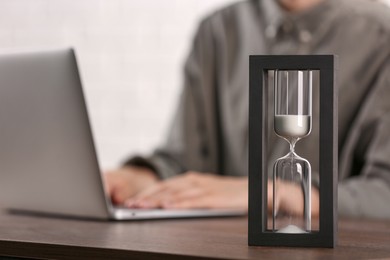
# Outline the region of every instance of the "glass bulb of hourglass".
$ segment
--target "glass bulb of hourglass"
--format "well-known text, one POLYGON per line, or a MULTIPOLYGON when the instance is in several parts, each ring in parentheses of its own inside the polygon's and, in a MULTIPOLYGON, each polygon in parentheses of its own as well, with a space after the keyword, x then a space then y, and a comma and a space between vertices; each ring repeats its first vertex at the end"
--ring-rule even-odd
POLYGON ((274 132, 279 136, 286 140, 290 145, 290 149, 289 153, 275 161, 273 173, 273 231, 283 233, 302 233, 311 231, 311 167, 309 162, 295 153, 294 149, 297 142, 310 134, 312 122, 311 113, 311 71, 280 71, 275 72, 275 99, 274 132), (282 199, 281 194, 293 197, 302 196, 302 200, 293 205, 285 205, 280 209, 278 203, 282 199), (294 192, 294 194, 285 194, 288 192, 294 192), (281 192, 281 188, 286 190, 281 192))

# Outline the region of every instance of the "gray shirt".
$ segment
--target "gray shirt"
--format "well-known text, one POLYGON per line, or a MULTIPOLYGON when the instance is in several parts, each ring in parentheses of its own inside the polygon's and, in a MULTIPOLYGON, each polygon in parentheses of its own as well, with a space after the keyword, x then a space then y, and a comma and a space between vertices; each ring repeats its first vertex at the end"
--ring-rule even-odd
MULTIPOLYGON (((385 5, 362 0, 327 0, 307 11, 297 14, 290 14, 283 11, 274 0, 252 1, 240 2, 213 13, 202 21, 195 36, 192 49, 184 68, 184 85, 178 109, 173 121, 166 144, 146 159, 134 158, 128 163, 148 165, 156 170, 164 179, 191 170, 233 176, 248 176, 248 96, 249 54, 337 54, 339 58, 338 82, 339 96, 339 213, 345 216, 390 218, 390 19, 390 11, 385 5)), ((318 143, 309 141, 297 143, 298 152, 312 163, 315 170, 318 166, 318 158, 313 156, 313 150, 318 149, 318 143)), ((283 141, 275 137, 271 143, 270 158, 274 159, 288 145, 283 141)), ((310 138, 318 138, 318 132, 313 131, 310 138)), ((319 112, 314 110, 313 117, 319 112)))

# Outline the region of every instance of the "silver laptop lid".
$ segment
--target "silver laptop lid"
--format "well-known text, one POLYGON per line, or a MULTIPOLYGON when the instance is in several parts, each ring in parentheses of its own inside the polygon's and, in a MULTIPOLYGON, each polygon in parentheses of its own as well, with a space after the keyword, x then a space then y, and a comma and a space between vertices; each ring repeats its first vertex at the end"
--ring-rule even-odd
POLYGON ((107 205, 107 200, 104 193, 83 94, 74 53, 72 49, 61 50, 36 53, 25 53, 0 55, 0 204, 7 207, 44 212, 89 217, 108 218, 107 205))

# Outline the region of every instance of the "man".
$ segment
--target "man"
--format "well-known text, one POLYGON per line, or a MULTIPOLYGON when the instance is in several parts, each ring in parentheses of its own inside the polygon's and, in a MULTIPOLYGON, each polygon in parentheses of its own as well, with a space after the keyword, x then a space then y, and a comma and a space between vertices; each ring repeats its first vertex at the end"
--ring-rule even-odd
MULTIPOLYGON (((339 86, 339 209, 340 215, 360 217, 390 218, 390 136, 390 13, 388 8, 377 3, 361 0, 251 0, 238 3, 216 12, 202 21, 195 37, 192 50, 186 63, 184 88, 179 106, 166 145, 147 158, 131 158, 122 168, 105 174, 106 182, 113 202, 131 207, 194 208, 247 208, 248 114, 248 55, 253 54, 337 54, 339 58, 338 82, 339 86)), ((294 191, 297 187, 286 185, 278 203, 282 210, 295 205, 303 198, 301 192, 294 191)), ((313 185, 312 194, 312 215, 318 215, 318 191, 313 185)), ((310 157, 315 144, 309 142, 305 148, 308 153, 302 156, 317 164, 316 159, 310 157)), ((297 214, 302 214, 302 208, 288 208, 297 214)), ((275 151, 279 144, 276 140, 271 146, 275 151)), ((272 201, 272 193, 267 198, 272 201)))

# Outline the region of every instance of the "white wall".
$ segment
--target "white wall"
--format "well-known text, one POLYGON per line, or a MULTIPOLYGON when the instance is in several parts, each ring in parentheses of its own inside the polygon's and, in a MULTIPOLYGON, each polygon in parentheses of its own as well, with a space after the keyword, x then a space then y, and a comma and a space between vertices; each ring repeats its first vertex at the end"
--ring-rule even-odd
POLYGON ((115 167, 127 156, 136 153, 148 153, 163 140, 176 105, 180 89, 182 65, 187 54, 194 31, 200 18, 219 7, 231 2, 232 0, 156 0, 150 1, 132 0, 0 0, 0 52, 15 48, 31 49, 42 49, 55 47, 72 46, 76 49, 85 90, 101 166, 105 169, 115 167))

